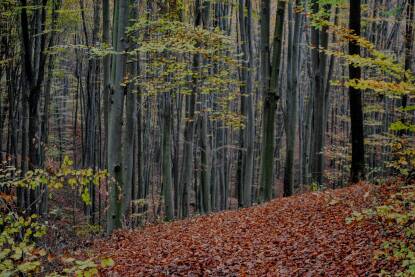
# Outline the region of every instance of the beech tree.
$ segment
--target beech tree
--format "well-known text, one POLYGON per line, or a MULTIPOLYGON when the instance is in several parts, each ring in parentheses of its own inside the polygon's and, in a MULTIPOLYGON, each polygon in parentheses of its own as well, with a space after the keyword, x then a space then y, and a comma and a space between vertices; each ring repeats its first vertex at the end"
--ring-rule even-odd
POLYGON ((296 1, 293 5, 290 1, 288 5, 289 13, 289 22, 288 46, 287 54, 288 58, 287 65, 287 96, 286 100, 287 114, 287 119, 285 123, 286 137, 286 156, 284 178, 284 196, 292 196, 294 189, 294 156, 296 137, 298 105, 298 95, 297 91, 298 89, 299 61, 301 60, 300 53, 300 46, 302 37, 300 32, 302 21, 302 15, 295 12, 295 11, 300 5, 300 1, 296 1))
POLYGON ((286 1, 278 1, 275 27, 272 48, 269 41, 270 33, 270 1, 264 0, 261 3, 261 86, 264 99, 263 108, 263 117, 261 161, 261 187, 262 193, 261 198, 264 200, 270 200, 273 195, 273 176, 274 154, 274 146, 275 114, 277 102, 279 98, 279 75, 281 63, 281 51, 283 43, 282 39, 286 1))
POLYGON ((289 197, 298 193, 341 187, 364 180, 379 183, 391 176, 399 175, 410 181, 413 170, 414 111, 413 36, 413 0, 324 1, 180 0, 130 1, 86 0, 0 0, 0 209, 25 217, 33 215, 41 222, 59 222, 63 218, 69 232, 96 235, 104 231, 108 234, 119 228, 132 228, 231 209, 246 208, 279 197, 289 197))
POLYGON ((123 133, 123 117, 125 101, 125 83, 127 71, 126 63, 127 59, 125 52, 128 48, 127 44, 128 40, 126 36, 126 29, 128 25, 129 11, 129 3, 126 1, 116 1, 114 11, 114 23, 112 35, 112 41, 113 47, 116 53, 112 58, 111 68, 110 83, 109 109, 108 124, 108 170, 113 179, 110 180, 109 197, 109 203, 107 228, 107 232, 111 233, 114 229, 121 228, 123 197, 123 193, 128 193, 126 190, 127 184, 123 183, 123 176, 127 173, 123 167, 122 142, 120 138, 123 133))
POLYGON ((246 118, 245 123, 246 127, 241 130, 241 140, 240 165, 239 174, 240 176, 238 192, 240 206, 246 207, 251 205, 252 199, 252 187, 254 179, 254 163, 255 139, 254 96, 253 98, 254 91, 253 82, 254 58, 252 37, 252 4, 250 0, 239 0, 238 13, 240 32, 240 46, 242 54, 241 63, 242 66, 240 75, 242 83, 241 88, 241 114, 246 118))
MULTIPOLYGON (((361 90, 354 87, 349 87, 349 96, 351 124, 352 159, 351 166, 351 182, 357 182, 365 179, 365 160, 364 141, 363 118, 363 114, 361 90)), ((354 32, 355 35, 360 36, 361 20, 361 2, 359 1, 350 1, 349 26, 350 30, 354 32)), ((361 69, 351 64, 349 67, 349 79, 361 79, 361 69)), ((360 55, 360 47, 355 41, 351 40, 349 43, 349 55, 360 55)))

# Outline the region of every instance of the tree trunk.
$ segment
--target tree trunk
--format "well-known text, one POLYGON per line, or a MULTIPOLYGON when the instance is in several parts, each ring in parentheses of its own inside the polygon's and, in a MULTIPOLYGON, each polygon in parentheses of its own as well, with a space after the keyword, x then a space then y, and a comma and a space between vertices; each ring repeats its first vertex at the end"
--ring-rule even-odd
POLYGON ((279 86, 278 82, 280 67, 282 44, 282 38, 286 1, 278 1, 273 42, 272 62, 270 63, 271 59, 269 38, 270 32, 270 0, 261 0, 261 56, 262 90, 264 99, 263 108, 262 137, 261 168, 261 200, 269 201, 273 196, 273 175, 274 145, 275 115, 277 102, 279 98, 278 93, 279 86))
POLYGON ((252 24, 252 7, 251 0, 239 0, 239 17, 240 35, 242 58, 241 78, 242 84, 240 88, 242 97, 241 100, 241 112, 245 119, 245 127, 241 132, 240 170, 239 191, 239 205, 243 207, 247 207, 251 205, 252 197, 251 193, 254 177, 254 150, 255 136, 254 115, 252 91, 253 89, 252 77, 253 65, 253 53, 251 28, 252 24), (245 11, 247 11, 247 15, 245 17, 245 11))
MULTIPOLYGON (((200 118, 200 122, 199 126, 200 130, 200 139, 201 161, 200 165, 201 169, 200 179, 201 193, 201 209, 202 213, 209 213, 211 210, 211 175, 210 177, 211 171, 211 150, 208 133, 208 116, 207 111, 203 111, 203 113, 200 118)), ((207 101, 206 97, 205 99, 206 103, 207 101)))
MULTIPOLYGON (((21 30, 24 65, 24 74, 27 88, 28 88, 27 104, 28 110, 28 130, 27 134, 28 146, 28 169, 34 169, 40 166, 40 145, 39 110, 39 104, 44 76, 46 53, 45 55, 46 41, 45 27, 46 19, 46 10, 47 0, 42 0, 41 4, 42 6, 36 13, 34 22, 35 26, 34 30, 37 30, 34 46, 34 54, 33 54, 29 30, 29 24, 27 12, 27 0, 21 0, 21 30)), ((40 193, 39 189, 29 191, 29 201, 26 208, 30 208, 30 213, 38 213, 40 206, 40 193)))
MULTIPOLYGON (((108 125, 109 105, 110 83, 111 59, 110 55, 106 55, 103 59, 103 89, 102 96, 103 100, 104 120, 104 140, 103 155, 102 159, 107 167, 107 158, 108 136, 108 125)), ((102 0, 102 19, 103 23, 102 38, 102 43, 107 46, 110 46, 110 11, 109 0, 102 0)))
MULTIPOLYGON (((351 123, 351 135, 352 151, 351 174, 351 182, 355 183, 365 179, 364 140, 363 120, 362 101, 361 90, 351 87, 349 89, 349 99, 351 123)), ((358 36, 360 35, 361 19, 361 0, 350 1, 349 28, 358 36)), ((361 79, 361 67, 356 67, 351 64, 349 66, 349 79, 361 79)), ((349 42, 349 55, 360 55, 360 46, 355 41, 351 40, 349 42)))
MULTIPOLYGON (((325 46, 327 42, 327 36, 326 32, 316 28, 313 28, 311 32, 311 44, 312 48, 311 53, 311 58, 313 74, 312 82, 313 100, 312 136, 311 149, 311 171, 312 181, 320 185, 323 183, 324 165, 324 150, 325 128, 324 116, 325 114, 325 99, 324 82, 326 63, 326 56, 324 53, 320 53, 320 48, 325 46)), ((320 8, 318 1, 312 1, 312 13, 318 13, 320 8)))
POLYGON ((165 211, 165 216, 166 220, 170 220, 174 219, 174 196, 173 189, 172 166, 172 156, 171 158, 172 150, 172 124, 173 116, 172 118, 173 107, 172 96, 168 93, 163 94, 163 112, 162 110, 163 118, 163 126, 162 149, 162 180, 163 192, 165 211))
POLYGON ((122 206, 123 171, 122 160, 122 148, 120 134, 122 134, 125 87, 123 84, 126 71, 126 57, 123 52, 127 49, 127 40, 125 36, 125 32, 128 20, 128 1, 115 1, 114 14, 113 44, 114 50, 121 54, 113 55, 112 62, 112 69, 110 81, 111 87, 109 102, 109 108, 108 147, 108 169, 111 180, 109 190, 109 202, 107 226, 107 232, 111 234, 114 229, 121 228, 122 206))
MULTIPOLYGON (((287 70, 288 74, 287 79, 287 96, 286 100, 287 114, 287 118, 285 126, 286 130, 286 157, 284 177, 284 196, 292 196, 294 189, 294 178, 293 174, 294 166, 294 154, 296 138, 298 101, 297 90, 297 82, 299 74, 299 46, 301 42, 301 34, 300 30, 301 24, 301 15, 293 10, 292 5, 290 1, 289 6, 290 19, 288 50, 288 57, 287 70)), ((294 10, 300 3, 300 1, 296 0, 294 10)))
MULTIPOLYGON (((197 80, 193 79, 193 86, 191 95, 186 96, 186 120, 184 134, 184 148, 183 161, 180 178, 180 185, 178 198, 179 212, 179 217, 185 217, 189 215, 190 203, 190 199, 189 195, 191 186, 193 182, 194 159, 193 155, 194 137, 195 128, 194 124, 195 118, 195 112, 197 88, 197 80)), ((210 3, 209 1, 204 1, 196 0, 195 7, 195 26, 199 26, 208 27, 208 19, 210 3)), ((201 56, 197 53, 193 58, 193 70, 199 70, 201 62, 201 56)))
MULTIPOLYGON (((409 71, 412 72, 412 61, 413 39, 413 35, 414 13, 414 0, 408 0, 406 11, 406 15, 405 36, 404 40, 405 56, 405 71, 409 71)), ((402 108, 404 109, 407 107, 408 99, 408 95, 403 95, 402 98, 402 108)), ((404 110, 403 112, 401 121, 404 123, 406 122, 406 113, 408 113, 404 110)), ((403 131, 399 134, 402 135, 406 133, 403 131)))

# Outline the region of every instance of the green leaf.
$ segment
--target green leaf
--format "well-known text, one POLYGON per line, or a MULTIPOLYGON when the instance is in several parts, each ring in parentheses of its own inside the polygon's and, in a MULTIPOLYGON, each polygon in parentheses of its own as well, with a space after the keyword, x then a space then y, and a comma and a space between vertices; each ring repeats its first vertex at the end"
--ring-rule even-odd
POLYGON ((40 267, 40 262, 38 261, 32 261, 34 262, 29 262, 18 265, 17 268, 20 272, 24 273, 28 273, 32 272, 36 270, 40 267))
POLYGON ((110 258, 106 258, 102 260, 101 261, 101 266, 104 268, 106 268, 114 266, 114 261, 110 258))
POLYGON ((14 260, 19 260, 21 259, 23 255, 23 250, 19 247, 17 247, 14 249, 15 253, 10 257, 14 260))
POLYGON ((65 263, 72 263, 76 260, 73 258, 65 258, 61 260, 65 263))
POLYGON ((6 249, 8 248, 4 249, 0 252, 0 260, 2 260, 6 258, 9 254, 11 251, 11 249, 6 249))
POLYGON ((85 260, 87 261, 75 261, 75 263, 78 267, 79 265, 79 269, 84 270, 90 268, 95 268, 97 266, 94 262, 90 260, 85 260))

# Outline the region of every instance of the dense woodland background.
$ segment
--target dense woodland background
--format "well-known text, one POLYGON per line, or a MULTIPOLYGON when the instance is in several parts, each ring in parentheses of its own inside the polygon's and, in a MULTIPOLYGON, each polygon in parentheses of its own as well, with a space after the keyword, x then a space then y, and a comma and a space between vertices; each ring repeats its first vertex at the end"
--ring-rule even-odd
POLYGON ((44 219, 66 218, 72 229, 84 224, 98 233, 103 229, 108 233, 122 227, 136 227, 145 223, 185 218, 195 215, 249 206, 278 197, 343 186, 365 180, 376 184, 393 175, 412 176, 415 165, 414 137, 413 12, 414 0, 294 0, 290 1, 252 0, 125 0, 2 0, 0 4, 0 125, 1 194, 7 207, 20 215, 40 214, 44 219))

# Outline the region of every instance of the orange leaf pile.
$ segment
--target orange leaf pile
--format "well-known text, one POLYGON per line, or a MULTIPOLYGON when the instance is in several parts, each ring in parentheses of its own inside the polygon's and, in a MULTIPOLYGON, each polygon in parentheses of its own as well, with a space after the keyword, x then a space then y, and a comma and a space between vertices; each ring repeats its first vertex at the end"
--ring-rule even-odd
POLYGON ((370 221, 348 225, 345 220, 352 212, 370 206, 373 192, 377 188, 363 184, 342 189, 317 193, 309 193, 293 197, 276 199, 268 203, 251 208, 224 212, 169 223, 150 226, 138 231, 122 231, 115 233, 111 239, 96 242, 94 246, 96 253, 105 257, 111 257, 115 262, 115 266, 102 273, 111 276, 256 276, 367 276, 373 272, 372 254, 381 241, 381 233, 378 226, 370 221))

